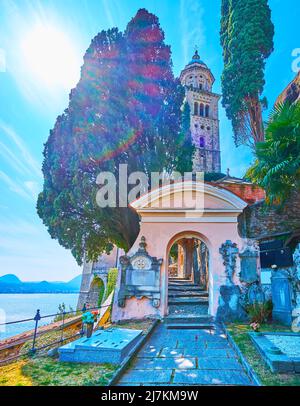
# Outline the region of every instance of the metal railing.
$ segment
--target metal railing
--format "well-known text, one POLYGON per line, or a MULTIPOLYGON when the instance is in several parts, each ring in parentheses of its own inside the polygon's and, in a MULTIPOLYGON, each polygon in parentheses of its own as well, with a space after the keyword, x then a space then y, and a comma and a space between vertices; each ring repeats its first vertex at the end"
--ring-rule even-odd
POLYGON ((0 327, 27 322, 34 322, 34 328, 23 332, 14 336, 0 339, 0 365, 24 356, 32 356, 38 352, 45 351, 51 347, 55 347, 62 344, 67 341, 70 341, 76 338, 84 335, 84 324, 81 319, 82 314, 88 311, 97 311, 108 308, 112 305, 110 304, 92 308, 87 308, 84 306, 82 310, 72 311, 63 311, 52 314, 48 314, 43 316, 40 313, 40 309, 37 309, 34 317, 10 322, 0 323, 0 327), (65 333, 66 328, 71 330, 73 325, 78 325, 80 322, 80 328, 75 334, 67 335, 65 333), (41 325, 40 321, 48 318, 51 319, 50 323, 41 325), (16 348, 17 354, 10 354, 13 352, 13 348, 16 348), (49 337, 49 340, 46 339, 42 340, 48 333, 49 337), (3 353, 7 352, 7 356, 2 357, 3 353), (39 343, 39 339, 41 339, 42 343, 39 343))

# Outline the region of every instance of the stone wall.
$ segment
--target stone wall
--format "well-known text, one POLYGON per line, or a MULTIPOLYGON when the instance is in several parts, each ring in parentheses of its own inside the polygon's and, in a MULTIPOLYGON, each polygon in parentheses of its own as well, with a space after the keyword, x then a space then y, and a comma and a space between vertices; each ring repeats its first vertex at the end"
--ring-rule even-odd
POLYGON ((276 105, 278 103, 282 103, 286 101, 293 103, 298 100, 300 99, 300 71, 299 71, 294 80, 288 84, 288 85, 284 90, 279 96, 276 101, 276 105))
MULTIPOLYGON (((90 300, 89 296, 93 280, 95 276, 99 278, 103 281, 105 288, 107 281, 107 276, 109 269, 116 267, 118 262, 118 257, 123 254, 123 250, 121 250, 116 247, 114 247, 110 254, 103 254, 99 257, 98 261, 93 263, 85 261, 83 267, 82 279, 79 297, 77 305, 77 309, 80 310, 83 308, 84 304, 88 304, 90 300)), ((93 298, 91 302, 94 302, 93 298)))
POLYGON ((239 217, 239 232, 242 237, 253 238, 258 239, 279 234, 292 232, 300 228, 300 192, 294 192, 281 210, 271 207, 266 206, 265 201, 258 202, 245 208, 243 212, 239 217))

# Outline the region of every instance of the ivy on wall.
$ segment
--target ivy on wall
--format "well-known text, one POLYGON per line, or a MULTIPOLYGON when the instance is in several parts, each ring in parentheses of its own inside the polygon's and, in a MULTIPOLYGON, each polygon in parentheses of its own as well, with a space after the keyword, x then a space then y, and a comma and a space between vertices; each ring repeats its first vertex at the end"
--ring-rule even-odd
POLYGON ((117 280, 118 274, 118 269, 116 268, 111 268, 108 273, 108 280, 106 289, 105 296, 103 300, 104 301, 108 298, 115 288, 117 280))

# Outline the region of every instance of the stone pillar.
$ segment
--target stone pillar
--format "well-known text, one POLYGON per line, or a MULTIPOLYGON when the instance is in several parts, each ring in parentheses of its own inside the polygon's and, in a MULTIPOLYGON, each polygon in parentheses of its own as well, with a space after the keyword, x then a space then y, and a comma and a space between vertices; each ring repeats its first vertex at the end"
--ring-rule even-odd
POLYGON ((200 256, 199 254, 200 248, 200 244, 198 241, 198 245, 194 244, 193 255, 193 265, 194 283, 196 284, 200 284, 201 276, 201 261, 199 261, 200 256))
POLYGON ((193 281, 193 258, 194 244, 194 240, 192 239, 186 239, 185 242, 185 276, 188 280, 189 279, 191 278, 193 281))
POLYGON ((92 270, 93 266, 93 264, 94 263, 85 261, 84 260, 82 277, 80 290, 79 297, 78 296, 77 310, 82 310, 83 306, 87 303, 90 287, 91 282, 93 278, 92 270))
POLYGON ((183 278, 184 276, 184 266, 185 262, 184 253, 184 249, 181 243, 178 243, 178 258, 177 262, 178 266, 178 278, 183 278))

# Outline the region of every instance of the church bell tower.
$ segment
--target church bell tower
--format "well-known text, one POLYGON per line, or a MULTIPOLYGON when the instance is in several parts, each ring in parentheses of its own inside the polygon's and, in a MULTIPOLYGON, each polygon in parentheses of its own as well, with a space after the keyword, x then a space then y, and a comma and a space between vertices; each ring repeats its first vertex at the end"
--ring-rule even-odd
POLYGON ((181 84, 185 87, 186 95, 186 99, 189 104, 191 112, 191 134, 193 143, 196 148, 195 154, 193 158, 193 171, 216 172, 221 172, 219 132, 218 103, 221 96, 212 92, 212 87, 215 80, 213 75, 208 67, 200 58, 197 50, 191 61, 182 71, 180 75, 181 84))

